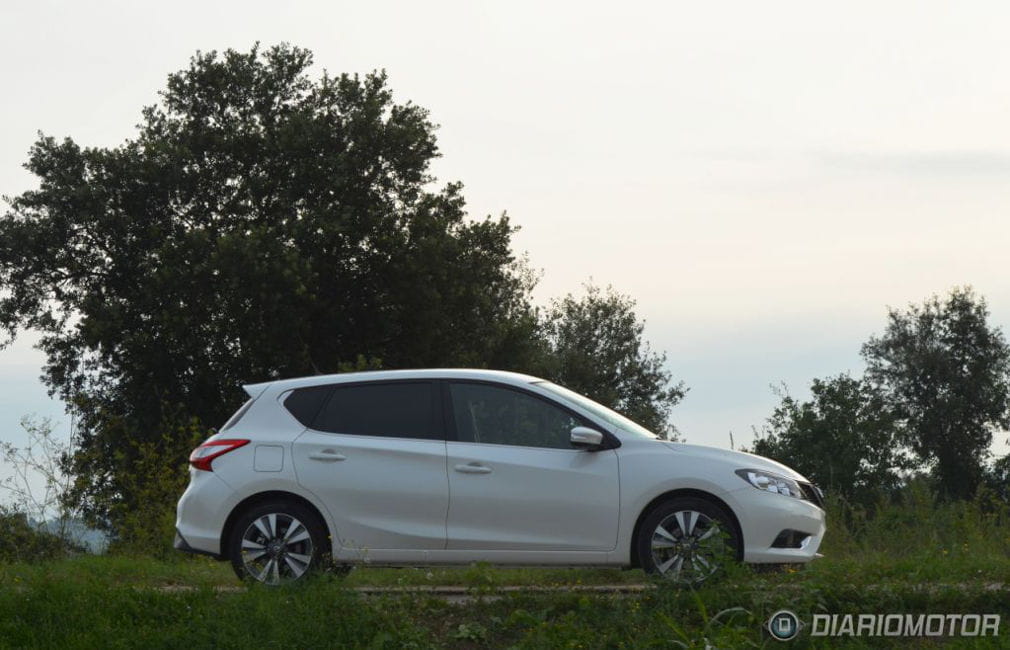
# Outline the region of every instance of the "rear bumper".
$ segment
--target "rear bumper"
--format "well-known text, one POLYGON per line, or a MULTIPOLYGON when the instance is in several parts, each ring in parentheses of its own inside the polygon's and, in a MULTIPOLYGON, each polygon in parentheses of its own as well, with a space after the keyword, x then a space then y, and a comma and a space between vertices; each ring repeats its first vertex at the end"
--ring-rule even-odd
POLYGON ((178 550, 188 553, 203 555, 219 560, 223 559, 219 554, 195 548, 189 545, 181 533, 176 528, 176 532, 173 547, 178 550))
POLYGON ((191 481, 178 503, 177 511, 175 548, 188 552, 199 553, 216 557, 222 556, 226 550, 222 548, 222 532, 228 516, 235 504, 235 491, 213 472, 191 470, 191 481))

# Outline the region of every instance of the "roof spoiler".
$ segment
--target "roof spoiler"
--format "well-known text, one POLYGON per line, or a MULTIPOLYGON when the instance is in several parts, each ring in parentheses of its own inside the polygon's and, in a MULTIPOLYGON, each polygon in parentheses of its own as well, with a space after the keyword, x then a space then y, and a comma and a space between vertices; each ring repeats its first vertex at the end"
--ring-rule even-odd
POLYGON ((255 399, 259 397, 271 384, 273 382, 266 382, 262 383, 242 385, 242 387, 249 396, 250 398, 255 399))

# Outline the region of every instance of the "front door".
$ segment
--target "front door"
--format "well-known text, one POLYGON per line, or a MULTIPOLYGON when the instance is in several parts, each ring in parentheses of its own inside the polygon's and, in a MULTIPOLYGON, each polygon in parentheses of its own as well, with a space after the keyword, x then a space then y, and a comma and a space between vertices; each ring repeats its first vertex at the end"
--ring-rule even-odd
POLYGON ((572 427, 589 424, 564 407, 538 395, 503 385, 473 382, 449 382, 451 414, 458 440, 447 442, 447 464, 451 496, 447 524, 447 548, 454 550, 610 550, 616 546, 619 507, 618 462, 615 450, 589 451, 574 449, 569 442, 572 427))

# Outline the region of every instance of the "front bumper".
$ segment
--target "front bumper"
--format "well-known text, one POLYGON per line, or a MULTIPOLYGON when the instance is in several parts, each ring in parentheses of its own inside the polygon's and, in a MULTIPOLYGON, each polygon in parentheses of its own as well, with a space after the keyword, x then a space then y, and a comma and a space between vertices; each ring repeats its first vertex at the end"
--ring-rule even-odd
POLYGON ((744 542, 743 561, 749 563, 806 563, 818 556, 818 551, 826 531, 826 518, 824 510, 810 501, 767 492, 747 486, 726 494, 727 502, 736 514, 739 521, 744 542), (777 540, 781 541, 780 535, 788 529, 808 536, 798 548, 775 547, 777 540))

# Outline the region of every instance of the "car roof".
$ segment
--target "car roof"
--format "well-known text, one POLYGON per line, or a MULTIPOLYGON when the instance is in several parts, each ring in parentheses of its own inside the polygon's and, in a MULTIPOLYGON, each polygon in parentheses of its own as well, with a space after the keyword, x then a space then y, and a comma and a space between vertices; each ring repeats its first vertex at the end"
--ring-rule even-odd
POLYGON ((458 379, 485 380, 516 385, 522 385, 544 380, 534 376, 518 373, 498 370, 476 369, 416 369, 368 371, 306 376, 245 385, 243 387, 250 396, 258 396, 268 388, 281 392, 292 389, 312 386, 354 382, 415 379, 458 379))

